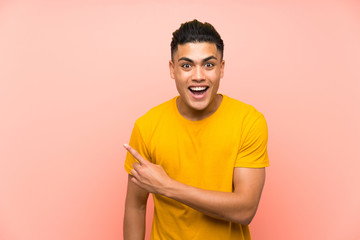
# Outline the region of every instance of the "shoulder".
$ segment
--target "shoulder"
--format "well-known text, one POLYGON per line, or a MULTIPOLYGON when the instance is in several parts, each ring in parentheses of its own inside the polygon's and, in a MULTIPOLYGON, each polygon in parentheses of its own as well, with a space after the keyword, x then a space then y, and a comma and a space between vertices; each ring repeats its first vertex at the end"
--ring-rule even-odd
POLYGON ((176 99, 176 97, 173 98, 156 106, 152 108, 143 115, 136 120, 135 125, 146 127, 148 127, 152 126, 162 119, 166 118, 166 116, 172 113, 176 99))
POLYGON ((225 110, 228 114, 232 115, 232 117, 245 119, 250 120, 256 120, 259 118, 264 118, 264 115, 253 106, 251 105, 238 100, 225 95, 223 95, 224 97, 224 106, 225 110))

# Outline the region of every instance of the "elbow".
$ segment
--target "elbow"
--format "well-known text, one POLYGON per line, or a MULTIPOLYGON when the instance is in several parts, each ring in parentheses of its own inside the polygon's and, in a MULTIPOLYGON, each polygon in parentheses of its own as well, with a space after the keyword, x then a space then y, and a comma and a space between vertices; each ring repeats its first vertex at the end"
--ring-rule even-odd
POLYGON ((249 225, 251 222, 254 216, 253 214, 253 216, 249 216, 245 217, 245 216, 238 217, 233 219, 232 222, 238 223, 242 225, 249 225))
POLYGON ((250 208, 252 209, 248 209, 236 212, 232 218, 231 221, 237 223, 241 224, 242 225, 249 225, 253 219, 256 213, 257 208, 250 208))
POLYGON ((243 225, 249 225, 252 221, 252 220, 255 215, 252 215, 254 216, 251 216, 244 218, 241 219, 237 222, 243 225))

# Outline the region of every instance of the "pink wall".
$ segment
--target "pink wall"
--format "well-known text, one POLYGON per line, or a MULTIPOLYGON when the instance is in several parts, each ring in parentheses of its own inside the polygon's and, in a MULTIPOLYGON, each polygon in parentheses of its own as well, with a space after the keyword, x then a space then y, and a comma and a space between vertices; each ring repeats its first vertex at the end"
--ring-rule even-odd
POLYGON ((135 119, 152 107, 178 94, 168 72, 169 46, 172 32, 184 21, 196 18, 213 23, 224 39, 226 67, 220 92, 256 106, 266 116, 269 127, 269 152, 271 165, 267 170, 267 180, 258 213, 251 225, 254 240, 301 240, 305 239, 348 240, 360 240, 360 175, 359 132, 360 48, 360 3, 356 1, 310 1, 294 1, 290 3, 259 1, 179 1, 172 3, 165 1, 142 1, 137 3, 114 1, 48 1, 0 1, 0 240, 76 240, 121 239, 123 211, 127 176, 123 168, 125 152, 121 145, 128 141, 135 119))

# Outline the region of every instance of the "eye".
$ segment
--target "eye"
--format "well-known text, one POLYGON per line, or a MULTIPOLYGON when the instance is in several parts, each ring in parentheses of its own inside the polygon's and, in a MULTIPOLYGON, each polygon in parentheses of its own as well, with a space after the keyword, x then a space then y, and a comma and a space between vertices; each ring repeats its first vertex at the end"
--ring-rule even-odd
POLYGON ((209 63, 205 63, 205 67, 210 68, 212 68, 214 65, 215 64, 209 63))
POLYGON ((190 68, 192 66, 188 63, 186 63, 182 65, 182 68, 190 68))

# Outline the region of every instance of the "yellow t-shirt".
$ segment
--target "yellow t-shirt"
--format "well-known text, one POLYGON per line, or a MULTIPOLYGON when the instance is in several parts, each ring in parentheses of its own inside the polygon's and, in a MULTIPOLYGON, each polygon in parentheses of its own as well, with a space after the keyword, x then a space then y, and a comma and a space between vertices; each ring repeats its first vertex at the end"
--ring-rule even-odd
MULTIPOLYGON (((261 168, 269 165, 267 150, 267 126, 264 116, 252 106, 223 95, 223 99, 218 109, 210 116, 200 121, 191 121, 183 117, 178 111, 176 103, 176 97, 152 109, 136 121, 129 144, 145 158, 155 164, 161 165, 170 177, 185 184, 204 189, 227 192, 232 192, 233 174, 234 167, 261 168)), ((154 216, 152 228, 151 239, 156 240, 229 240, 233 239, 240 240, 246 240, 251 239, 248 226, 217 219, 205 215, 181 203, 161 195, 153 194, 154 202, 154 216)), ((130 173, 134 159, 128 152, 126 157, 125 166, 126 171, 130 173)))

